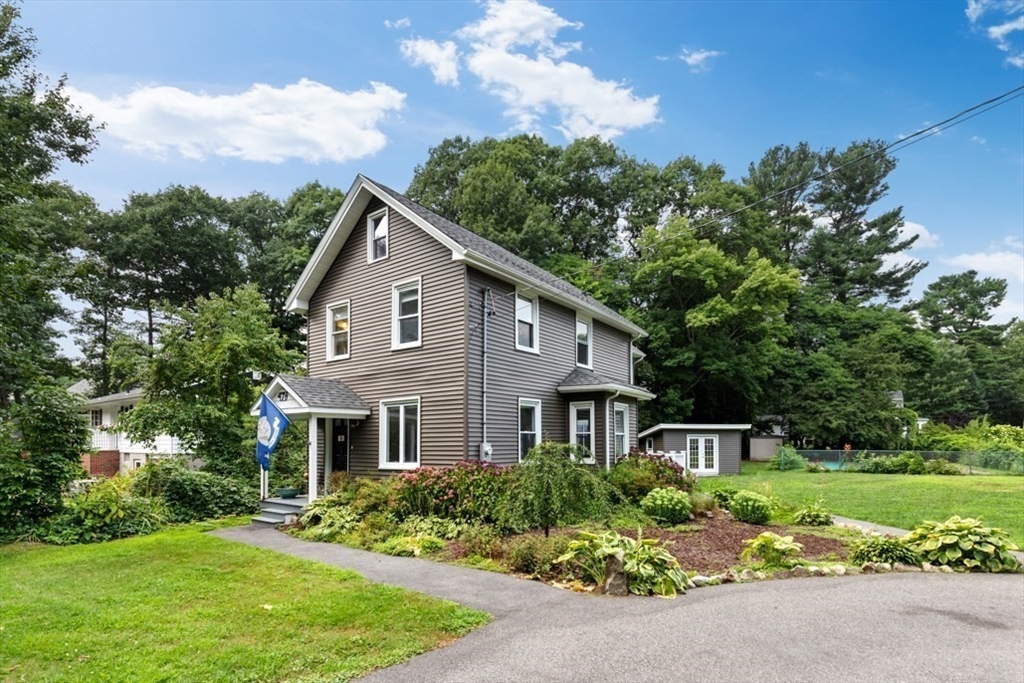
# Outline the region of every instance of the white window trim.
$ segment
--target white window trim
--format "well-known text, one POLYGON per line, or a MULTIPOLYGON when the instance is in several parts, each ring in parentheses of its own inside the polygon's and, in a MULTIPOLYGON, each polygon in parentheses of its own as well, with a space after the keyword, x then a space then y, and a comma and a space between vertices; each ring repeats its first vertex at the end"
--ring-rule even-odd
POLYGON ((578 338, 576 330, 574 325, 574 358, 576 362, 576 366, 588 369, 593 369, 594 353, 594 324, 592 318, 576 313, 576 327, 581 322, 585 323, 588 328, 588 364, 579 363, 578 356, 578 338))
MULTIPOLYGON (((415 469, 421 466, 423 457, 421 445, 422 441, 422 410, 420 396, 413 396, 380 400, 378 418, 379 428, 379 470, 408 470, 415 469), (409 405, 415 404, 417 408, 417 441, 416 448, 417 462, 405 462, 393 463, 387 461, 387 435, 386 412, 387 407, 398 405, 409 405)), ((400 439, 404 439, 404 423, 400 432, 400 439)), ((400 442, 400 455, 401 453, 401 440, 400 442)))
POLYGON ((102 426, 104 417, 102 409, 90 409, 89 416, 90 428, 97 429, 102 426), (98 420, 94 418, 98 413, 98 420))
POLYGON ((517 288, 514 300, 514 340, 516 350, 523 351, 540 355, 539 332, 540 302, 537 294, 530 294, 528 291, 517 288), (519 320, 518 315, 518 302, 520 297, 533 301, 533 334, 534 347, 520 345, 519 340, 518 324, 519 320))
POLYGON ((387 205, 385 207, 366 216, 367 248, 367 263, 374 263, 390 259, 391 252, 390 227, 391 229, 389 212, 387 205), (373 258, 374 252, 373 248, 374 244, 374 239, 372 225, 372 220, 376 218, 384 216, 387 223, 387 255, 379 258, 373 258))
POLYGON ((686 434, 685 467, 688 471, 692 471, 696 474, 718 474, 720 467, 720 447, 718 434, 695 433, 693 434, 686 434), (700 467, 694 469, 690 467, 690 452, 689 447, 691 438, 697 438, 702 440, 701 443, 699 457, 699 463, 700 467), (710 469, 704 467, 704 444, 703 439, 711 439, 714 445, 714 468, 710 469))
POLYGON ((613 405, 611 426, 612 442, 611 458, 616 458, 615 449, 617 433, 615 430, 615 414, 620 410, 625 411, 624 428, 624 444, 623 456, 629 453, 630 449, 630 431, 629 404, 615 402, 613 405))
POLYGON ((535 445, 540 445, 542 438, 542 403, 541 399, 522 398, 518 398, 517 411, 517 419, 516 448, 519 462, 523 461, 523 454, 521 450, 521 437, 524 431, 521 422, 521 408, 525 406, 533 406, 535 410, 534 424, 536 439, 535 445))
POLYGON ((590 429, 589 433, 590 439, 590 457, 581 461, 586 464, 594 464, 596 461, 596 443, 595 436, 596 406, 594 401, 588 401, 584 402, 574 402, 569 404, 569 431, 571 443, 575 444, 577 435, 576 426, 575 412, 577 408, 586 408, 590 410, 590 429))
POLYGON ((392 284, 392 351, 404 349, 421 347, 423 339, 423 298, 422 277, 417 277, 392 284), (417 287, 419 299, 418 311, 419 334, 416 342, 399 343, 399 291, 408 288, 413 284, 417 287))
POLYGON ((352 307, 349 299, 333 302, 326 305, 325 309, 326 313, 326 330, 327 334, 326 343, 326 361, 344 360, 351 357, 352 347, 352 307), (348 353, 343 355, 333 355, 334 341, 333 317, 332 310, 342 306, 346 306, 348 311, 348 353))
POLYGON ((654 452, 654 437, 645 437, 645 451, 649 453, 654 452))

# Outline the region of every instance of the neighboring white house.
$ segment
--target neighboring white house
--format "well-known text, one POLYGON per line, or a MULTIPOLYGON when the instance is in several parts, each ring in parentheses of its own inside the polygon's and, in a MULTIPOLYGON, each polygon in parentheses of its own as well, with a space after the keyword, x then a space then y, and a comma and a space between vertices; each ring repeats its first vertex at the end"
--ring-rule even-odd
MULTIPOLYGON (((120 416, 134 408, 143 396, 141 390, 132 390, 88 399, 83 403, 83 412, 89 419, 92 453, 83 454, 83 465, 90 475, 111 476, 119 472, 124 473, 137 469, 154 457, 169 455, 179 455, 184 453, 178 439, 169 435, 158 435, 152 445, 133 442, 117 431, 117 422, 120 416)), ((82 380, 69 388, 69 392, 86 396, 91 388, 88 380, 82 380)))

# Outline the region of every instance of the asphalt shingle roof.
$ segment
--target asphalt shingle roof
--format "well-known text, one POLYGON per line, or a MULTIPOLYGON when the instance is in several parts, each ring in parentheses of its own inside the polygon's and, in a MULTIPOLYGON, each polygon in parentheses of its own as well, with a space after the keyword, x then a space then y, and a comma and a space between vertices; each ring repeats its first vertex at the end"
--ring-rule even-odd
POLYGON ((370 410, 370 406, 351 389, 346 385, 338 380, 322 378, 312 378, 304 376, 282 374, 278 376, 298 395, 296 397, 310 407, 364 410, 370 410))
POLYGON ((558 388, 567 388, 585 386, 613 385, 621 387, 628 387, 644 391, 646 390, 640 387, 606 377, 588 369, 576 367, 558 386, 558 388))
POLYGON ((613 310, 564 280, 535 265, 500 246, 441 216, 392 189, 364 176, 368 181, 448 237, 464 248, 486 259, 499 264, 529 279, 538 281, 581 303, 629 326, 636 326, 613 310))

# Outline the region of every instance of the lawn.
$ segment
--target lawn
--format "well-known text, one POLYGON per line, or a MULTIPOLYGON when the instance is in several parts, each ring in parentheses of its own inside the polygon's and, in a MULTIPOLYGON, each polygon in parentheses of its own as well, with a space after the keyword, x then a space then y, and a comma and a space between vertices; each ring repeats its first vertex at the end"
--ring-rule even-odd
POLYGON ((3 681, 346 681, 377 668, 387 666, 446 644, 489 620, 489 616, 442 600, 367 581, 355 573, 210 537, 194 526, 108 543, 69 547, 22 544, 0 547, 0 675, 3 681))
POLYGON ((783 501, 799 506, 824 496, 829 511, 838 515, 905 529, 909 529, 925 519, 943 520, 953 515, 965 517, 980 517, 988 524, 1004 529, 1019 546, 1024 547, 1024 477, 1009 475, 977 475, 955 476, 864 474, 843 472, 813 473, 798 471, 780 472, 766 470, 766 463, 743 463, 740 475, 718 477, 701 481, 701 489, 708 491, 725 486, 763 491, 766 486, 783 501))

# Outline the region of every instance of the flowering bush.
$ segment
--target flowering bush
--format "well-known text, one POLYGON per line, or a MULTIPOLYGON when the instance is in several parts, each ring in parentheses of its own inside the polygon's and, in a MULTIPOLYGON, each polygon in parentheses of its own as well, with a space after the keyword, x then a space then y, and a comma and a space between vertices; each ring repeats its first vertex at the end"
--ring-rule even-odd
POLYGON ((608 474, 608 481, 614 486, 629 500, 639 502, 651 491, 657 488, 673 488, 688 492, 695 487, 696 479, 694 475, 671 459, 664 456, 642 453, 635 449, 617 461, 608 474))
POLYGON ((461 461, 454 466, 444 468, 422 467, 402 474, 395 478, 396 513, 401 519, 411 515, 432 516, 469 521, 496 522, 499 503, 504 491, 507 467, 475 461, 461 461))

